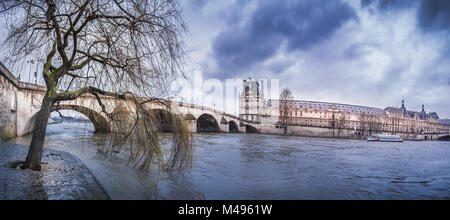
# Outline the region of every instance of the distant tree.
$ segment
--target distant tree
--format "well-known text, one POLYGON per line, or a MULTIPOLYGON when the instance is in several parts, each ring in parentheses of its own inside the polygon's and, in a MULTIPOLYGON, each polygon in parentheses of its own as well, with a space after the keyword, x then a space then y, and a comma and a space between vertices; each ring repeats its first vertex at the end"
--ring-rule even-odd
POLYGON ((368 116, 365 112, 361 112, 359 116, 359 120, 360 126, 361 136, 363 137, 365 136, 368 125, 368 116))
POLYGON ((380 125, 378 121, 378 117, 376 115, 372 114, 368 114, 366 115, 367 121, 367 126, 368 134, 369 136, 373 134, 373 133, 377 133, 379 129, 380 125))
POLYGON ((347 117, 348 117, 346 113, 344 112, 342 112, 338 121, 337 122, 337 126, 336 126, 338 130, 337 138, 338 137, 339 139, 342 129, 346 128, 345 127, 347 122, 347 117))
POLYGON ((286 89, 283 89, 280 95, 280 124, 283 126, 284 130, 284 134, 287 134, 287 128, 289 124, 290 115, 289 117, 290 105, 291 103, 294 98, 292 94, 292 91, 288 88, 284 88, 286 89))
POLYGON ((35 170, 40 170, 47 123, 50 113, 60 102, 74 100, 84 95, 94 95, 105 114, 109 118, 112 129, 111 148, 129 149, 130 153, 130 160, 141 167, 148 167, 152 161, 161 165, 163 151, 159 144, 157 128, 160 119, 149 111, 148 103, 157 103, 167 106, 174 125, 173 145, 169 158, 164 164, 173 168, 180 167, 190 161, 191 140, 182 119, 171 112, 170 103, 162 99, 167 93, 166 89, 172 80, 182 75, 182 64, 184 53, 182 49, 180 37, 187 29, 182 17, 180 4, 173 0, 90 0, 70 1, 48 0, 1 0, 0 5, 0 15, 4 16, 9 31, 5 44, 9 50, 8 58, 11 63, 20 64, 26 57, 33 56, 39 58, 43 66, 42 73, 47 89, 36 118, 33 136, 27 157, 23 167, 35 170), (126 101, 127 106, 114 112, 106 112, 104 98, 116 98, 126 101))

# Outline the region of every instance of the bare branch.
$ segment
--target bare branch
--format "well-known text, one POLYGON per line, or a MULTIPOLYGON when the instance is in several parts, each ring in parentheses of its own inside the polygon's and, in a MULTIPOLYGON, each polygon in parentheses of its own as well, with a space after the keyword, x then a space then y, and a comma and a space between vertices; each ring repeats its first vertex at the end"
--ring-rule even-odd
MULTIPOLYGON (((161 162, 163 157, 162 149, 159 145, 158 128, 163 119, 148 107, 155 103, 167 107, 167 120, 174 124, 173 135, 173 144, 168 161, 163 162, 169 167, 175 168, 189 161, 189 155, 191 151, 191 140, 183 121, 173 111, 164 99, 168 96, 167 87, 173 80, 184 76, 183 69, 184 55, 181 36, 188 31, 183 19, 179 2, 172 0, 86 0, 80 1, 70 0, 66 1, 44 0, 32 1, 2 0, 0 4, 0 15, 5 15, 8 31, 7 41, 4 45, 9 49, 9 59, 11 63, 18 63, 30 57, 40 58, 44 68, 42 72, 47 88, 47 93, 42 102, 42 114, 39 118, 44 119, 55 104, 76 99, 85 95, 94 95, 103 112, 109 119, 110 127, 114 128, 111 135, 113 148, 127 149, 130 154, 130 161, 141 167, 146 167, 155 161, 161 162), (121 100, 127 106, 114 112, 107 112, 105 98, 115 98, 121 100)), ((43 141, 32 141, 32 148, 42 147, 43 141)), ((46 127, 46 121, 41 119, 41 124, 36 126, 46 127)), ((39 129, 39 133, 45 137, 44 129, 39 129)))

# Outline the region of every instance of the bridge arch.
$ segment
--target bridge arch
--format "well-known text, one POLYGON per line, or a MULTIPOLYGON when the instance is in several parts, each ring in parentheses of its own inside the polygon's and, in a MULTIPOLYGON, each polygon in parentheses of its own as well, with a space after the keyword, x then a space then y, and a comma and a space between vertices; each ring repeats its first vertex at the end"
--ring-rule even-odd
POLYGON ((97 112, 89 108, 83 106, 75 105, 58 105, 53 108, 52 111, 63 110, 72 110, 80 113, 87 117, 92 123, 94 126, 96 134, 97 133, 107 133, 111 132, 111 129, 107 119, 104 116, 97 112))
POLYGON ((229 128, 229 133, 237 133, 239 132, 239 128, 236 122, 232 120, 231 119, 228 123, 230 124, 228 124, 229 128))
MULTIPOLYGON (((106 133, 111 132, 111 129, 109 124, 105 117, 104 117, 99 113, 89 108, 81 106, 75 105, 60 105, 58 106, 54 106, 52 110, 52 112, 60 110, 72 110, 80 113, 87 117, 92 123, 95 129, 95 133, 106 133)), ((28 133, 33 132, 37 113, 36 113, 31 117, 29 118, 25 125, 24 134, 28 133)))
POLYGON ((440 141, 450 141, 450 135, 445 135, 447 136, 442 136, 437 139, 440 141))
POLYGON ((217 121, 212 115, 205 113, 206 114, 202 114, 197 120, 197 132, 219 132, 219 125, 217 121))
POLYGON ((159 122, 158 129, 159 132, 168 133, 173 132, 173 118, 172 114, 168 111, 164 109, 163 109, 155 108, 157 109, 153 109, 149 110, 153 117, 155 117, 156 121, 159 122))
MULTIPOLYGON (((95 133, 106 133, 111 132, 111 129, 108 122, 105 117, 99 113, 89 108, 77 105, 61 105, 53 107, 52 112, 60 110, 72 110, 80 113, 87 117, 92 123, 93 124, 95 129, 95 133)), ((26 123, 25 127, 25 131, 29 132, 33 132, 37 113, 35 113, 26 123)))
POLYGON ((246 133, 260 133, 258 129, 250 125, 245 125, 246 127, 246 133))

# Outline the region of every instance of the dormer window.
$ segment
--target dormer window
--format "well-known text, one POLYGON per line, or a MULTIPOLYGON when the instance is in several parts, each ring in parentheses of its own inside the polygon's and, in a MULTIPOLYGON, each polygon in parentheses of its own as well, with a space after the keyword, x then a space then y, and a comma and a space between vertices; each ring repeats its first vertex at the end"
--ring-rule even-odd
POLYGON ((250 90, 249 86, 246 86, 245 89, 245 95, 248 96, 249 96, 249 90, 250 90))

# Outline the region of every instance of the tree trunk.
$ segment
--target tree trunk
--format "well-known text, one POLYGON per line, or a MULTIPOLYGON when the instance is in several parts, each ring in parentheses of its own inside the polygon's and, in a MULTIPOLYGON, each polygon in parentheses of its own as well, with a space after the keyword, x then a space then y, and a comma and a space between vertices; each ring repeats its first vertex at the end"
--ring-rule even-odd
POLYGON ((27 157, 25 162, 24 167, 32 170, 41 171, 41 163, 43 151, 43 147, 45 139, 45 136, 48 120, 51 110, 53 103, 46 94, 42 102, 41 108, 37 114, 34 125, 33 137, 29 148, 27 157))

